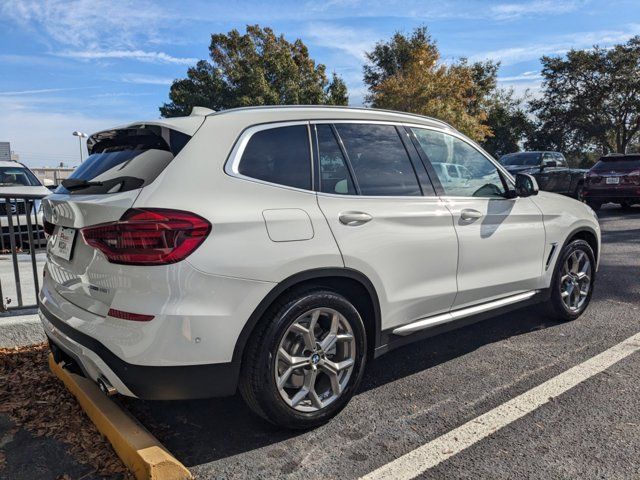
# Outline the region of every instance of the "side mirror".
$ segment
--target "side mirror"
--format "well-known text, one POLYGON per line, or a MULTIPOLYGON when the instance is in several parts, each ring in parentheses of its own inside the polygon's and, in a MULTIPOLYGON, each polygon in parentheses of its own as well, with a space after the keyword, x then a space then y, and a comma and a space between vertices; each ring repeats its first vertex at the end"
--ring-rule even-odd
POLYGON ((520 197, 524 197, 533 196, 538 194, 539 188, 536 179, 531 175, 522 173, 518 173, 515 177, 515 189, 516 195, 520 197))

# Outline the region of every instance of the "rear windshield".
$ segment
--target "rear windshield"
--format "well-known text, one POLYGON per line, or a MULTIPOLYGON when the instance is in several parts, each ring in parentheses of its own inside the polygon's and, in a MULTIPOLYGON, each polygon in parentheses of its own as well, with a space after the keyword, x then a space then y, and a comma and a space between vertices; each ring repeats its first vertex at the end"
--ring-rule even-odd
POLYGON ((623 158, 617 159, 613 158, 604 160, 599 160, 592 168, 593 171, 617 171, 615 170, 627 171, 636 169, 640 169, 640 157, 634 157, 630 158, 623 158))
POLYGON ((55 191, 55 193, 72 194, 105 194, 121 192, 140 188, 152 182, 174 158, 192 137, 188 135, 162 126, 142 125, 128 128, 101 132, 91 136, 87 143, 90 155, 55 191))
POLYGON ((19 167, 0 167, 0 186, 6 187, 7 186, 41 186, 41 184, 35 175, 28 169, 19 167))
POLYGON ((524 153, 510 154, 501 157, 499 161, 503 165, 512 165, 535 166, 540 165, 541 161, 541 153, 537 152, 522 152, 524 153))

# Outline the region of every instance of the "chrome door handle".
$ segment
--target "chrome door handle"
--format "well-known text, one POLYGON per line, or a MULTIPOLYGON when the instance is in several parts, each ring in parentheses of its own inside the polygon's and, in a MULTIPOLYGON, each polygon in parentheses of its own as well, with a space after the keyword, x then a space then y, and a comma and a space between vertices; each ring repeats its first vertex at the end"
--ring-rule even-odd
POLYGON ((362 225, 372 220, 372 216, 366 213, 362 212, 348 211, 350 212, 343 212, 339 214, 339 220, 343 225, 350 226, 357 226, 362 225))
POLYGON ((461 211, 461 219, 464 220, 480 219, 483 215, 481 212, 473 209, 465 209, 461 211))

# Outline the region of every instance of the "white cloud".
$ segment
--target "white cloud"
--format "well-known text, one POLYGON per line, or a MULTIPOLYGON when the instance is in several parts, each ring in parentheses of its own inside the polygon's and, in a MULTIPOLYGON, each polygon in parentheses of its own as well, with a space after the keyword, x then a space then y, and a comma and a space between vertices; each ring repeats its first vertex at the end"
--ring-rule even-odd
POLYGON ((53 93, 58 92, 78 90, 80 88, 49 88, 45 89, 35 89, 31 90, 11 91, 4 91, 0 92, 0 96, 11 96, 30 95, 46 93, 53 93))
MULTIPOLYGON (((63 51, 58 56, 79 59, 107 59, 122 58, 148 62, 186 65, 194 62, 194 58, 180 58, 161 51, 144 51, 137 47, 142 44, 163 44, 171 43, 169 33, 179 20, 172 9, 164 9, 156 3, 146 0, 16 0, 12 2, 0 3, 0 14, 5 21, 12 22, 28 30, 52 52, 63 51)), ((17 57, 12 61, 19 61, 17 57)))
POLYGON ((502 20, 507 20, 519 18, 524 16, 539 15, 555 15, 567 13, 574 11, 584 4, 584 1, 574 0, 539 0, 519 3, 505 3, 492 6, 489 10, 489 16, 495 19, 502 20))
POLYGON ((635 35, 640 34, 640 24, 630 24, 619 30, 608 30, 576 33, 548 38, 547 40, 517 47, 513 47, 474 54, 469 57, 469 61, 477 61, 487 59, 499 60, 504 65, 511 65, 526 61, 537 60, 544 55, 563 55, 572 48, 579 49, 589 48, 596 44, 604 47, 610 45, 627 41, 635 35))
POLYGON ((171 85, 174 79, 167 77, 160 77, 151 75, 137 74, 125 74, 120 78, 124 81, 128 83, 140 84, 155 85, 171 85))
POLYGON ((0 7, 0 11, 5 17, 26 27, 45 33, 57 43, 79 47, 93 46, 108 42, 117 46, 132 45, 141 37, 155 37, 165 13, 153 3, 145 0, 123 0, 119 1, 103 0, 17 0, 12 2, 6 2, 0 7))
POLYGON ((99 59, 132 59, 154 63, 164 63, 184 65, 190 65, 197 62, 197 58, 189 58, 175 57, 162 52, 151 52, 140 50, 95 50, 93 51, 87 50, 85 51, 73 51, 59 52, 59 56, 67 57, 86 60, 99 59))
POLYGON ((371 50, 380 35, 370 30, 345 27, 325 22, 315 22, 307 25, 304 32, 303 38, 313 44, 341 51, 361 62, 365 60, 365 52, 371 50))
POLYGON ((21 155, 21 160, 30 166, 54 166, 61 162, 74 166, 79 162, 78 155, 78 138, 71 135, 76 130, 91 133, 105 129, 126 122, 124 118, 114 118, 94 119, 79 113, 68 112, 64 113, 36 112, 19 109, 7 111, 5 109, 0 117, 0 129, 3 141, 10 141, 12 150, 21 155))

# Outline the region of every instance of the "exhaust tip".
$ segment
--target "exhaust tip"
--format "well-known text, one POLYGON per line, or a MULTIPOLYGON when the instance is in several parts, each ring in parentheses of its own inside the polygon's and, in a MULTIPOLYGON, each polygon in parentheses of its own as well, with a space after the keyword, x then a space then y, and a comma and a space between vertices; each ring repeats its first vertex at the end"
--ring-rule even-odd
POLYGON ((97 380, 97 384, 99 388, 105 395, 110 396, 117 394, 117 391, 104 376, 100 376, 97 380))

